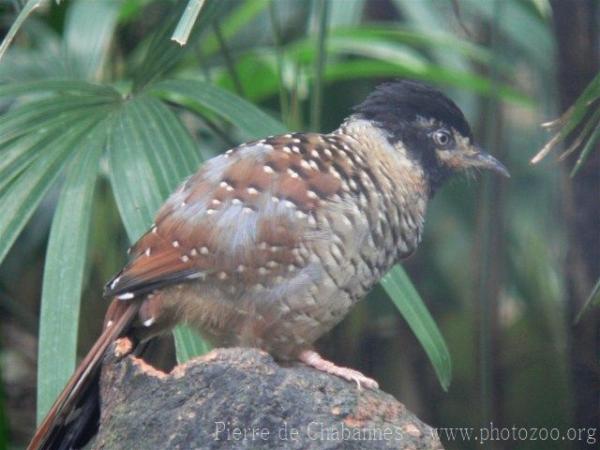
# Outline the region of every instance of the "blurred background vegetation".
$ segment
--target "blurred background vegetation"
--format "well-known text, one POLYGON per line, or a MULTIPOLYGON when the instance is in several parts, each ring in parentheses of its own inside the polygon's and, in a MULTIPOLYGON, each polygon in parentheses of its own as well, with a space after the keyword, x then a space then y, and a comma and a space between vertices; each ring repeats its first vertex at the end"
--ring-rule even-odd
MULTIPOLYGON (((452 384, 444 392, 444 367, 431 356, 441 382, 412 331, 416 320, 403 311, 411 327, 386 296, 403 299, 412 292, 379 287, 318 345, 328 358, 367 373, 429 424, 439 427, 521 427, 594 428, 600 440, 600 312, 594 305, 600 274, 600 137, 599 2, 592 0, 211 0, 204 2, 155 0, 5 1, 0 1, 0 32, 4 35, 31 10, 0 63, 0 256, 3 260, 0 269, 0 448, 23 448, 36 423, 36 392, 68 376, 72 365, 53 367, 52 353, 40 351, 41 380, 36 377, 38 347, 65 353, 84 354, 99 333, 107 302, 101 298, 102 286, 125 262, 127 245, 149 225, 153 211, 179 180, 196 169, 201 161, 253 136, 287 129, 330 131, 336 127, 378 82, 401 77, 423 80, 441 88, 464 109, 481 144, 506 164, 512 174, 510 181, 486 176, 452 182, 432 200, 422 248, 403 265, 440 329, 452 357, 452 384), (558 150, 534 167, 529 162, 552 136, 539 125, 557 117, 573 105, 591 82, 589 94, 557 125, 559 140, 573 152, 557 163, 558 150), (587 300, 591 305, 575 320, 587 300), (63 342, 65 329, 74 336, 63 342)), ((577 441, 489 442, 485 448, 512 449, 592 448, 586 430, 577 441)), ((445 442, 447 448, 480 448, 479 442, 445 442)))

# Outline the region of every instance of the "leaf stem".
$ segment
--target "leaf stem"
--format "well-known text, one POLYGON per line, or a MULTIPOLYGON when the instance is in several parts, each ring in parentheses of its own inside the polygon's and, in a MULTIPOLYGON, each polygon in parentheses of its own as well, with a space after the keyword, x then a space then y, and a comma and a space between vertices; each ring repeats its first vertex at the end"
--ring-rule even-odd
POLYGON ((284 79, 284 58, 282 44, 282 37, 277 16, 277 13, 275 5, 275 0, 272 0, 269 5, 269 13, 273 37, 276 53, 277 65, 279 81, 279 96, 281 115, 285 124, 289 125, 288 121, 289 115, 289 102, 284 79))
POLYGON ((189 0, 188 4, 181 17, 171 38, 174 41, 183 46, 187 44, 190 35, 193 27, 202 8, 204 6, 205 0, 189 0))
POLYGON ((326 63, 326 50, 325 46, 329 9, 329 3, 325 0, 314 0, 313 7, 312 28, 316 30, 317 38, 316 42, 317 46, 316 51, 317 56, 314 63, 314 80, 311 99, 311 112, 310 121, 311 129, 315 131, 319 131, 321 123, 322 95, 322 85, 325 65, 326 63))
POLYGON ((235 63, 232 57, 218 21, 215 21, 212 26, 220 48, 225 61, 226 66, 231 77, 233 81, 235 89, 238 95, 245 97, 243 87, 235 67, 235 63))

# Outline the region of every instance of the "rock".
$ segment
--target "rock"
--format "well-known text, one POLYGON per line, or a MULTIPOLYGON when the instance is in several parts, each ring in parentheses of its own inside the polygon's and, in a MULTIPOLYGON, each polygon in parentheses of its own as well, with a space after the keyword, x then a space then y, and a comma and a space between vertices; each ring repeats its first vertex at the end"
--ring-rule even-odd
POLYGON ((91 448, 114 450, 159 449, 163 450, 188 449, 443 449, 433 429, 422 422, 391 396, 379 390, 360 390, 353 384, 300 364, 289 367, 280 366, 267 354, 258 350, 235 348, 216 350, 176 367, 169 375, 159 371, 132 355, 120 360, 109 360, 103 370, 101 385, 101 420, 99 432, 91 448))

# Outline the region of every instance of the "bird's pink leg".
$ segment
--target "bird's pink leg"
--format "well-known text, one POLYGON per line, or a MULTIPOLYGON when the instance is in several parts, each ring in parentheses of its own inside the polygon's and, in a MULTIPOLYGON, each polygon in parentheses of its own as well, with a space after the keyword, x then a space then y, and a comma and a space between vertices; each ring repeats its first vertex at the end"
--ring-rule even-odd
POLYGON ((324 359, 316 352, 312 350, 304 350, 298 355, 298 359, 302 362, 314 368, 356 383, 359 389, 363 386, 367 388, 374 389, 378 389, 378 383, 374 380, 367 377, 358 371, 344 367, 340 367, 329 361, 324 359))

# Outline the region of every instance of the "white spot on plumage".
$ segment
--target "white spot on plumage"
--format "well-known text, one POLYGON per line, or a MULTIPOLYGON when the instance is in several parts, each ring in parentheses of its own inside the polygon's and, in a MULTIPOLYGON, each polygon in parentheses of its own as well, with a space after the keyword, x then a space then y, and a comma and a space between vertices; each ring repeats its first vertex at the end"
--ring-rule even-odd
POLYGON ((299 178, 299 174, 297 172, 290 168, 289 169, 288 167, 287 172, 292 178, 299 178))
POLYGON ((294 146, 291 147, 293 153, 300 154, 301 152, 299 147, 294 145, 294 146))
POLYGON ((120 276, 118 277, 116 277, 112 282, 110 286, 111 289, 114 289, 116 285, 117 285, 121 278, 120 276))
POLYGON ((248 187, 247 189, 247 193, 251 195, 255 195, 258 194, 258 190, 256 188, 252 187, 248 187))
POLYGON ((318 195, 315 192, 311 190, 307 190, 307 194, 308 198, 313 199, 318 199, 318 195))
POLYGON ((204 246, 200 248, 200 252, 202 255, 206 255, 209 254, 209 249, 205 246, 204 246))
POLYGON ((190 256, 194 257, 198 255, 198 253, 196 249, 197 248, 192 248, 190 251, 190 256))
POLYGON ((129 292, 125 293, 124 293, 117 296, 118 299, 123 300, 127 300, 132 299, 136 296, 133 293, 129 292))
POLYGON ((300 163, 301 167, 306 170, 310 170, 311 168, 310 164, 305 160, 303 158, 300 163))
POLYGON ((232 204, 237 205, 241 204, 242 203, 240 199, 238 198, 234 198, 231 200, 232 204))
POLYGON ((173 242, 172 240, 172 245, 175 249, 176 248, 180 247, 180 245, 179 241, 175 240, 173 242))
POLYGON ((252 208, 248 207, 244 207, 242 211, 243 213, 248 214, 252 213, 254 212, 252 208))
POLYGON ((240 273, 243 273, 245 270, 245 266, 241 264, 237 266, 236 271, 240 273))
POLYGON ((320 155, 318 151, 313 149, 312 151, 311 149, 311 156, 315 158, 320 158, 320 155))
POLYGON ((268 274, 269 272, 269 270, 264 267, 259 267, 258 272, 259 275, 263 276, 268 274))
POLYGON ((333 156, 333 155, 330 149, 326 148, 324 149, 324 153, 327 157, 332 158, 333 156))
POLYGON ((151 254, 151 249, 149 246, 147 249, 146 247, 145 253, 144 251, 145 256, 149 257, 151 254))
POLYGON ((212 200, 211 203, 216 206, 220 205, 221 203, 221 201, 215 198, 215 199, 212 200))
POLYGON ((157 226, 153 226, 151 230, 151 231, 153 234, 157 234, 157 226))
POLYGON ((186 276, 186 279, 204 279, 206 276, 207 275, 203 272, 196 272, 186 276))
POLYGON ((295 214, 298 219, 305 219, 307 216, 307 214, 299 210, 295 212, 295 214))
POLYGON ((143 322, 143 324, 145 327, 149 327, 154 324, 156 318, 152 317, 143 322))
POLYGON ((264 172, 269 174, 273 174, 274 172, 273 168, 272 167, 268 165, 264 165, 263 168, 264 172))
POLYGON ((283 152, 289 154, 293 153, 292 152, 292 150, 287 146, 283 146, 282 149, 283 152))
POLYGON ((182 255, 180 258, 183 263, 188 262, 190 258, 186 255, 182 255))
POLYGON ((314 170, 319 170, 319 167, 315 160, 310 159, 309 162, 310 167, 314 170))
POLYGON ((223 280, 227 279, 227 273, 223 271, 222 271, 218 273, 218 278, 219 280, 223 280))
POLYGON ((229 186, 230 188, 230 184, 225 181, 221 181, 219 184, 219 187, 227 189, 229 186))
POLYGON ((206 212, 207 215, 212 215, 216 213, 216 210, 214 209, 207 209, 206 212))

